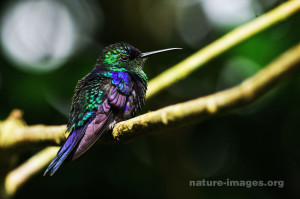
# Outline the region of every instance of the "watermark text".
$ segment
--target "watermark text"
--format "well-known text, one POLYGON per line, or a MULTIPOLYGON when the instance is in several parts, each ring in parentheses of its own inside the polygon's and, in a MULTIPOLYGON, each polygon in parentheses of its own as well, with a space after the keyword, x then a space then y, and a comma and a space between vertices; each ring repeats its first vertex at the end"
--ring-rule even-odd
POLYGON ((284 186, 284 181, 282 180, 270 180, 266 181, 260 180, 232 180, 228 179, 224 180, 207 180, 204 179, 200 180, 190 180, 189 182, 189 186, 194 187, 239 187, 253 188, 254 187, 274 187, 283 188, 284 186))

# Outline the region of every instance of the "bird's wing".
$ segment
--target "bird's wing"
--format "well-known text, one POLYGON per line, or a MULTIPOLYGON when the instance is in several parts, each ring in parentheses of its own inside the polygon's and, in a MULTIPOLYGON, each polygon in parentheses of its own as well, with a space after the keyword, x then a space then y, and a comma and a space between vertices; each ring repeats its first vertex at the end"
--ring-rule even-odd
POLYGON ((100 73, 98 78, 87 76, 80 81, 75 93, 73 100, 70 117, 67 130, 70 134, 54 159, 50 164, 44 174, 50 173, 50 175, 53 175, 65 160, 74 160, 80 156, 94 144, 113 121, 124 107, 128 96, 131 92, 133 85, 131 82, 130 75, 123 72, 121 73, 109 73, 110 76, 104 76, 100 73))
POLYGON ((88 125, 82 138, 76 147, 72 152, 70 155, 71 160, 73 160, 77 158, 88 150, 99 138, 107 128, 109 124, 111 124, 118 114, 119 112, 124 106, 126 102, 127 96, 118 89, 118 87, 113 87, 110 92, 107 98, 103 103, 99 105, 98 110, 96 116, 88 125))
POLYGON ((100 86, 101 76, 87 76, 80 81, 76 89, 72 104, 70 116, 68 124, 67 129, 70 133, 67 139, 64 144, 58 152, 57 156, 54 158, 46 170, 44 174, 45 176, 48 172, 51 175, 53 175, 70 154, 82 138, 84 134, 87 129, 89 123, 91 123, 96 116, 98 110, 98 106, 103 102, 108 95, 108 92, 104 86, 100 86))
POLYGON ((110 71, 106 73, 101 73, 104 77, 108 78, 108 82, 104 85, 111 85, 107 87, 111 89, 105 89, 106 91, 109 90, 108 94, 105 94, 105 100, 99 104, 98 109, 94 118, 88 125, 82 138, 76 147, 72 152, 69 157, 72 160, 76 159, 92 146, 99 138, 107 128, 119 115, 120 111, 124 111, 128 96, 131 94, 134 84, 132 80, 132 76, 128 73, 124 71, 114 71, 112 72, 110 71))

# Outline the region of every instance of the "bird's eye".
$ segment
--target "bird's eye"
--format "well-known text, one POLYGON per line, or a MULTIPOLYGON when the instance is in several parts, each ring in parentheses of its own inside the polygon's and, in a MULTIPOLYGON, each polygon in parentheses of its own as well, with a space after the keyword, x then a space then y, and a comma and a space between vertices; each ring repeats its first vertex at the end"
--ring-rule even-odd
POLYGON ((129 57, 125 56, 122 56, 120 57, 122 61, 129 61, 129 57))

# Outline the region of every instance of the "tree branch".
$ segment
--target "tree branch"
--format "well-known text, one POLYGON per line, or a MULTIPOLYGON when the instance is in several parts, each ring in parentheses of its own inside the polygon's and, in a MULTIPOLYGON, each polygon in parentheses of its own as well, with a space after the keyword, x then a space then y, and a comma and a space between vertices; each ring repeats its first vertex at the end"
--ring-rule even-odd
POLYGON ((49 164, 51 160, 55 157, 59 148, 60 147, 47 147, 29 159, 21 165, 9 173, 7 175, 5 181, 5 185, 4 185, 6 193, 8 196, 12 196, 20 186, 24 184, 27 180, 42 169, 49 164))
POLYGON ((214 42, 172 67, 151 80, 149 83, 149 88, 147 92, 147 99, 152 97, 160 92, 160 91, 182 79, 183 79, 197 69, 212 59, 254 35, 285 19, 300 10, 300 0, 296 0, 292 1, 288 1, 279 6, 271 11, 244 25, 240 26, 214 42))
POLYGON ((153 131, 155 128, 155 133, 156 131, 168 128, 171 126, 180 126, 201 120, 207 119, 209 118, 234 109, 240 108, 253 102, 273 88, 285 75, 290 74, 295 68, 299 67, 300 57, 300 43, 298 45, 289 50, 278 58, 273 62, 254 76, 244 81, 239 85, 232 88, 211 95, 186 102, 166 107, 116 124, 113 130, 113 137, 118 140, 124 142, 148 133, 153 131))
POLYGON ((16 149, 20 148, 25 149, 22 147, 30 145, 30 147, 34 146, 32 144, 44 146, 47 145, 61 145, 66 138, 67 137, 65 133, 66 129, 66 125, 52 126, 41 125, 37 125, 27 126, 25 122, 23 121, 22 116, 22 111, 15 109, 6 120, 0 123, 0 148, 11 149, 16 149))

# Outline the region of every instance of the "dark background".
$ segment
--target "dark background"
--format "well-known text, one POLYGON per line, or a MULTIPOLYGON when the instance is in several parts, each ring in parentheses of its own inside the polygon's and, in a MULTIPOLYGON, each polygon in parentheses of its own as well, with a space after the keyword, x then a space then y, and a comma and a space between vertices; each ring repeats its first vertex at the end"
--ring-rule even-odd
MULTIPOLYGON (((290 198, 299 198, 300 194, 300 141, 299 130, 300 72, 295 70, 295 74, 284 80, 274 89, 252 105, 207 121, 182 128, 160 135, 144 137, 128 144, 96 144, 83 156, 74 162, 63 165, 53 177, 43 177, 41 172, 31 179, 19 190, 14 198, 106 198, 290 198), (284 188, 272 187, 189 187, 189 180, 284 180, 284 188)), ((128 42, 142 51, 148 51, 172 47, 183 47, 182 51, 154 56, 147 60, 144 70, 150 79, 223 35, 232 29, 270 10, 284 2, 276 0, 207 0, 203 1, 135 0, 85 1, 81 0, 67 1, 29 1, 1 1, 0 104, 0 120, 5 119, 12 109, 18 108, 24 111, 24 118, 28 125, 35 124, 58 125, 66 123, 71 100, 77 81, 91 71, 98 56, 104 46, 121 41, 128 42)), ((283 52, 300 41, 300 15, 299 13, 240 44, 207 64, 185 79, 164 90, 158 95, 146 102, 145 112, 210 94, 235 85, 260 70, 283 52)), ((22 154, 19 159, 20 163, 36 153, 41 148, 35 148, 22 154)))

